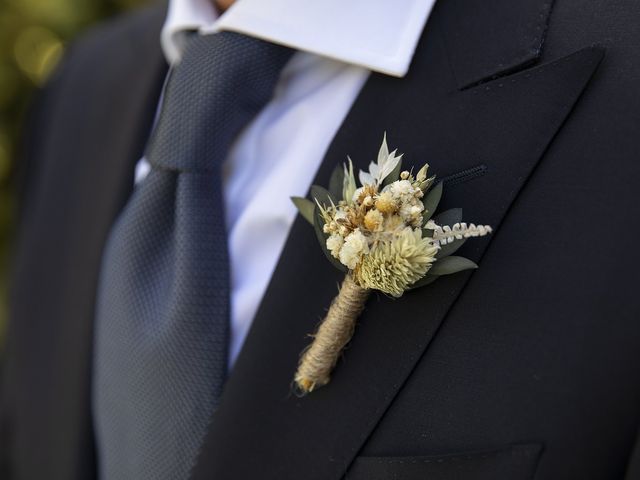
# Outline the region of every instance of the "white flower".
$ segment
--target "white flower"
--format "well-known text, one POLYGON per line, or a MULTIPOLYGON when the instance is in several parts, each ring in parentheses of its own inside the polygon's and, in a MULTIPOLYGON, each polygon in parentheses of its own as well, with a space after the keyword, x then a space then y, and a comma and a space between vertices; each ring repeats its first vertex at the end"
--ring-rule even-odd
POLYGON ((409 223, 411 218, 411 212, 412 206, 409 204, 403 204, 398 213, 402 217, 405 222, 409 223))
POLYGON ((411 202, 404 203, 400 209, 399 214, 407 224, 416 227, 422 225, 423 218, 422 217, 422 212, 424 211, 424 207, 423 203, 419 200, 413 198, 411 202))
POLYGON ((393 183, 389 186, 394 196, 400 197, 404 196, 413 195, 414 190, 412 184, 407 180, 400 180, 393 183))
POLYGON ((358 228, 356 229, 346 237, 339 254, 339 261, 351 270, 355 269, 362 255, 369 252, 369 247, 367 239, 358 228))
POLYGON ((398 180, 386 186, 383 190, 383 192, 389 192, 393 197, 397 201, 403 204, 412 202, 416 197, 416 190, 413 186, 410 181, 406 180, 398 180))
POLYGON ((344 243, 344 239, 341 235, 333 234, 327 238, 326 243, 327 248, 330 252, 333 257, 338 258, 341 249, 344 243))

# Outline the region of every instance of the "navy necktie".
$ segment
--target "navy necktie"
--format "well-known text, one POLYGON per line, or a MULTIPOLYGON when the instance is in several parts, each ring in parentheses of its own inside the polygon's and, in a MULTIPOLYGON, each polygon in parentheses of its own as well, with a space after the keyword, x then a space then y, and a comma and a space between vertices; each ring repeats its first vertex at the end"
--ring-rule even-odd
POLYGON ((237 33, 225 32, 206 36, 192 35, 181 62, 169 73, 161 112, 146 153, 151 168, 111 230, 105 249, 97 300, 94 360, 93 411, 101 479, 131 479, 140 480, 187 479, 194 464, 202 441, 222 391, 226 373, 230 325, 229 298, 229 264, 222 189, 222 164, 237 134, 271 98, 279 75, 292 50, 237 33))

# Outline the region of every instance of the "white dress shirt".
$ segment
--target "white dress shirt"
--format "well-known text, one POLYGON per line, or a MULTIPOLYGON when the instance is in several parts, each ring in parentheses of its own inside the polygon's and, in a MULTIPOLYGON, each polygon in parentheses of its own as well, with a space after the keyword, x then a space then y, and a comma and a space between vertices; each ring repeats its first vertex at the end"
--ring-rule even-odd
MULTIPOLYGON (((225 163, 225 195, 231 274, 231 339, 229 363, 231 368, 240 350, 272 275, 297 212, 289 197, 305 195, 330 144, 371 71, 400 77, 406 74, 419 38, 435 0, 322 0, 317 2, 296 0, 238 0, 220 16, 210 0, 171 0, 161 40, 164 53, 171 65, 179 61, 185 31, 196 30, 208 35, 223 30, 235 31, 299 49, 284 68, 276 88, 274 97, 236 139, 225 163)), ((149 166, 143 158, 137 165, 136 183, 146 176, 149 166)))

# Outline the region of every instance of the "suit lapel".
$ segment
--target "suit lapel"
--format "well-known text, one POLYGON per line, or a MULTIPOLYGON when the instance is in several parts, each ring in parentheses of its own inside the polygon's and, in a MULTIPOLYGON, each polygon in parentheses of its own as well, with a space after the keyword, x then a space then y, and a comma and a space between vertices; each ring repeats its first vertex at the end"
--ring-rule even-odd
MULTIPOLYGON (((299 217, 294 225, 270 285, 225 390, 194 472, 194 479, 282 478, 339 479, 346 470, 423 354, 470 276, 463 274, 443 278, 428 288, 408 293, 399 300, 373 295, 360 319, 354 339, 336 369, 329 385, 301 399, 290 392, 298 357, 336 292, 341 276, 323 257, 312 229, 299 217)), ((601 50, 590 48, 520 73, 513 73, 537 60, 540 48, 522 57, 517 47, 501 56, 493 43, 476 43, 478 38, 528 11, 536 12, 532 29, 537 30, 542 2, 524 2, 532 8, 512 8, 508 0, 489 2, 501 15, 475 17, 480 26, 464 42, 465 15, 478 14, 471 0, 451 0, 436 4, 407 77, 403 80, 372 74, 333 142, 314 182, 326 185, 333 168, 349 154, 361 169, 374 157, 383 131, 387 131, 391 149, 397 146, 410 166, 428 161, 436 173, 445 176, 483 164, 486 176, 447 188, 442 208, 464 207, 466 219, 498 226, 509 208, 583 90, 601 58, 601 50), (440 34, 446 26, 447 36, 440 34)), ((479 261, 490 240, 471 241, 463 254, 479 261)), ((529 32, 516 30, 510 41, 518 46, 530 43, 529 32)))

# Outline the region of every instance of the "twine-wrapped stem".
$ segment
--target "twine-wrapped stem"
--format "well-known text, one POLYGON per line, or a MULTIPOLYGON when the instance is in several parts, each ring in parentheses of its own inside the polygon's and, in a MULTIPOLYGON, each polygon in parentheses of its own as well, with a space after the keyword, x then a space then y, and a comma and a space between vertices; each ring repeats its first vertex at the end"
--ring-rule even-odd
POLYGON ((310 346, 302 354, 295 377, 295 382, 298 389, 303 395, 329 383, 330 375, 342 351, 353 335, 357 320, 364 307, 371 291, 356 284, 351 275, 347 274, 342 284, 338 294, 334 299, 325 318, 321 323, 310 346))

